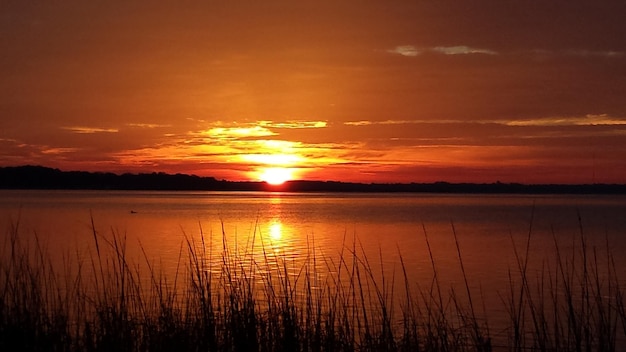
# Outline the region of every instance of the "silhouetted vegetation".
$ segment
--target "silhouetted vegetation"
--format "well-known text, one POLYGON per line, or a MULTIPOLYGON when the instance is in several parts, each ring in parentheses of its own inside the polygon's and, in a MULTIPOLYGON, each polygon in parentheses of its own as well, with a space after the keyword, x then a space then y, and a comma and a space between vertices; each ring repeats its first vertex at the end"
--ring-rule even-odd
POLYGON ((306 258, 299 262, 277 255, 252 239, 244 248, 230 246, 223 232, 221 250, 213 252, 212 239, 201 234, 182 243, 179 262, 174 274, 168 276, 159 271, 145 253, 142 266, 128 256, 126 238, 117 233, 105 237, 93 228, 93 249, 88 253, 65 254, 62 269, 55 268, 42 242, 22 238, 18 223, 7 230, 0 253, 0 350, 41 351, 450 351, 490 351, 497 348, 514 351, 614 351, 626 347, 626 320, 624 290, 608 249, 590 248, 581 232, 578 245, 564 253, 555 241, 556 257, 531 278, 528 271, 529 232, 525 253, 516 249, 517 267, 510 269, 508 292, 501 292, 503 309, 508 312, 509 321, 493 335, 481 313, 479 295, 471 290, 462 260, 462 248, 452 227, 463 278, 460 291, 438 280, 436 259, 432 255, 426 229, 423 233, 430 255, 434 279, 428 282, 412 282, 400 255, 400 275, 385 276, 382 261, 374 263, 356 243, 345 244, 337 260, 321 257, 312 246, 306 258))
POLYGON ((262 182, 236 182, 192 175, 159 173, 121 174, 75 171, 66 171, 38 166, 0 167, 0 189, 74 189, 123 190, 194 190, 217 191, 274 191, 297 192, 407 192, 440 193, 469 193, 492 194, 504 193, 513 194, 626 194, 626 184, 590 184, 576 185, 554 184, 533 184, 503 183, 499 182, 482 184, 437 182, 433 183, 357 183, 330 181, 307 181, 303 180, 291 181, 279 186, 272 186, 262 182))

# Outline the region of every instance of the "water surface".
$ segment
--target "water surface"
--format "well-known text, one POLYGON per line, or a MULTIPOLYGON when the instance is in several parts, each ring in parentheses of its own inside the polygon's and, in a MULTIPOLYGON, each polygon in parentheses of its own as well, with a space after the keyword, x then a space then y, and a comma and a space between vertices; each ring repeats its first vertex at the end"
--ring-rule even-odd
MULTIPOLYGON (((114 234, 126 237, 129 258, 137 261, 154 260, 165 273, 174 271, 187 240, 198 241, 203 233, 206 247, 213 253, 212 257, 218 264, 223 258, 219 255, 225 246, 234 251, 255 253, 249 258, 260 261, 270 255, 289 259, 297 276, 298 263, 310 257, 312 251, 336 264, 339 257, 355 251, 367 258, 372 267, 390 277, 399 277, 401 256, 413 285, 423 287, 430 285, 435 271, 444 288, 463 287, 464 281, 460 265, 462 261, 471 290, 485 302, 487 316, 492 321, 506 321, 506 312, 500 303, 510 288, 509 273, 519 269, 515 249, 523 256, 529 238, 529 272, 532 277, 556 268, 555 247, 568 254, 583 243, 596 251, 596 261, 602 265, 608 264, 607 247, 612 254, 618 273, 626 271, 626 257, 619 255, 626 250, 626 197, 599 195, 473 195, 451 194, 368 194, 239 192, 48 191, 6 191, 0 191, 0 226, 5 229, 18 222, 23 236, 36 236, 54 253, 93 253, 94 241, 93 230, 105 238, 114 234)), ((319 270, 333 270, 331 264, 320 262, 319 270)))

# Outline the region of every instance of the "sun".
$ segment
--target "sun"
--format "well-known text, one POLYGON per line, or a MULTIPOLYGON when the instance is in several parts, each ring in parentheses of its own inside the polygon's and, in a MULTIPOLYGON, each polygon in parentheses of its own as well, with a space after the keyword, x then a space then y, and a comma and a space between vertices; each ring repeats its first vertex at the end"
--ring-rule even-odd
POLYGON ((280 185, 287 181, 291 180, 293 174, 292 170, 288 168, 278 167, 273 167, 269 168, 265 168, 261 174, 260 179, 272 185, 280 185))

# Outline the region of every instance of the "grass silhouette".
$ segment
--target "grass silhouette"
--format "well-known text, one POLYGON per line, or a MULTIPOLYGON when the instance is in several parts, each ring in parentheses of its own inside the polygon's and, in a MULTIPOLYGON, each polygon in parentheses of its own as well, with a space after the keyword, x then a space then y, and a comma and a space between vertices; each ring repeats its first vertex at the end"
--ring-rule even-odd
POLYGON ((509 287, 501 293, 501 303, 508 314, 508 326, 502 327, 503 336, 492 336, 486 320, 480 318, 478 292, 472 292, 463 262, 462 247, 453 224, 451 228, 464 281, 462 289, 449 288, 439 279, 437 265, 425 226, 423 232, 433 271, 432 281, 417 283, 410 280, 404 258, 400 255, 399 275, 389 273, 383 264, 382 252, 376 262, 369 258, 357 240, 344 244, 337 260, 320 255, 311 239, 306 258, 294 259, 271 252, 260 236, 254 236, 243 248, 230 245, 222 227, 221 248, 213 248, 211 239, 200 230, 198 236, 188 236, 180 246, 178 262, 173 274, 165 275, 143 250, 140 264, 128 257, 126 236, 115 231, 108 235, 98 234, 92 220, 93 252, 64 254, 62 268, 53 265, 50 254, 37 236, 24 236, 17 220, 7 229, 0 260, 0 350, 47 351, 455 351, 527 350, 552 351, 614 350, 626 347, 626 318, 623 289, 607 242, 605 249, 589 247, 581 225, 576 244, 567 254, 554 236, 555 255, 534 278, 529 276, 528 265, 532 227, 522 252, 514 245, 517 267, 509 269, 509 287))

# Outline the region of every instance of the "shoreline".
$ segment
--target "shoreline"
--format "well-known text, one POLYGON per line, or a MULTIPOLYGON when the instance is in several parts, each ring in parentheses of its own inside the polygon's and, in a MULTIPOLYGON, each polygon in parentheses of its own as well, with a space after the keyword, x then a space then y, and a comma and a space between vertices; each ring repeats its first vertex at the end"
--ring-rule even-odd
POLYGON ((322 192, 337 193, 427 193, 450 194, 562 194, 619 195, 626 194, 626 184, 531 184, 495 182, 491 183, 452 183, 443 181, 428 183, 363 183, 328 181, 294 180, 278 185, 272 185, 258 181, 236 181, 218 180, 212 177, 202 177, 194 175, 157 173, 127 174, 74 171, 65 171, 39 166, 20 166, 16 167, 0 167, 0 189, 39 190, 102 190, 187 191, 212 191, 237 192, 246 191, 310 193, 322 192))

